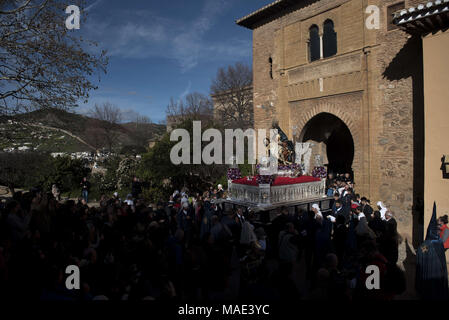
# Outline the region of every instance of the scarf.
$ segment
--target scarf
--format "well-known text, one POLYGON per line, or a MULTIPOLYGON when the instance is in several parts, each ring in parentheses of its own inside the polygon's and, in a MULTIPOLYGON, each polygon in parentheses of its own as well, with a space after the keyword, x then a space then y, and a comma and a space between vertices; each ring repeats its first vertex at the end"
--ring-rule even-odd
POLYGON ((382 220, 385 220, 385 215, 388 209, 387 208, 380 200, 378 203, 377 201, 377 205, 382 209, 380 209, 381 217, 382 220))

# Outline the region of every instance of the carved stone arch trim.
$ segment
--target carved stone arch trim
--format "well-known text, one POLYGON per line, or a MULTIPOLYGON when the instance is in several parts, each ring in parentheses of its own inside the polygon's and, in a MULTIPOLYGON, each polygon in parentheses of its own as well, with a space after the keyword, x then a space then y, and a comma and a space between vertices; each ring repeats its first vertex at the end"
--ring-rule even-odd
POLYGON ((340 119, 348 128, 351 133, 353 139, 354 147, 354 157, 352 166, 354 171, 360 171, 360 167, 362 163, 362 149, 361 144, 362 140, 361 133, 361 129, 356 124, 357 122, 354 116, 331 103, 325 102, 319 102, 313 107, 308 111, 302 114, 299 119, 298 126, 300 134, 299 138, 302 140, 306 130, 306 126, 310 120, 316 116, 321 113, 328 113, 333 115, 340 119))

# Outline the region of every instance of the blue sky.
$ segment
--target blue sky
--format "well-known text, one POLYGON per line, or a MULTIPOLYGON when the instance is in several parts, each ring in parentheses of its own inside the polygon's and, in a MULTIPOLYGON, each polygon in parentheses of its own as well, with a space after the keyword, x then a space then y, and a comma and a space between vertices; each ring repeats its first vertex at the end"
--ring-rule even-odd
POLYGON ((110 102, 125 110, 132 110, 149 117, 155 122, 165 119, 165 109, 171 97, 178 99, 193 91, 209 94, 210 83, 216 74, 218 68, 239 62, 251 64, 252 58, 252 32, 235 24, 235 20, 268 4, 271 0, 150 0, 93 0, 87 8, 88 15, 86 21, 78 32, 87 38, 98 42, 99 48, 106 49, 110 58, 107 74, 101 76, 98 90, 92 91, 88 103, 79 107, 77 111, 83 113, 96 103, 110 102))

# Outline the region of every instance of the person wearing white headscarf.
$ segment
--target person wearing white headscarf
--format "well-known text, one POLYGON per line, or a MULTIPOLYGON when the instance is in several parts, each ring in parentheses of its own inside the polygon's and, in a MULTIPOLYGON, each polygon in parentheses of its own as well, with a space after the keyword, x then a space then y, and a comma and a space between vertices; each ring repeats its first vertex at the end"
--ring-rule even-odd
POLYGON ((224 191, 223 188, 222 184, 218 184, 217 188, 218 188, 217 192, 216 196, 217 194, 217 199, 221 199, 223 196, 224 191))
POLYGON ((312 206, 312 210, 315 214, 315 219, 317 219, 317 217, 321 218, 322 220, 323 216, 321 212, 320 208, 318 204, 313 204, 312 206))
POLYGON ((380 201, 379 202, 378 200, 377 205, 381 214, 381 218, 382 220, 386 220, 385 215, 388 210, 386 206, 380 201))
POLYGON ((187 194, 184 193, 182 196, 181 201, 181 205, 184 205, 184 203, 187 203, 187 205, 189 204, 189 200, 187 194))

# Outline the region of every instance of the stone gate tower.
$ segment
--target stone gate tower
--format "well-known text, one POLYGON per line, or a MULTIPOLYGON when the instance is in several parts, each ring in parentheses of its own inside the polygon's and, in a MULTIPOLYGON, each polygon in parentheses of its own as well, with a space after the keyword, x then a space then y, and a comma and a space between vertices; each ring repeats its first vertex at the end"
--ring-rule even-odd
POLYGON ((281 127, 296 142, 311 140, 326 143, 329 165, 334 171, 353 170, 357 192, 370 199, 374 208, 377 201, 382 201, 395 213, 399 232, 411 242, 412 238, 416 244, 422 236, 421 226, 423 183, 423 128, 422 59, 421 40, 413 37, 398 29, 392 22, 394 12, 420 2, 411 0, 278 0, 238 20, 236 24, 253 30, 253 59, 254 121, 256 129, 263 128, 268 129, 275 118, 281 127), (379 25, 373 29, 366 28, 366 19, 374 12, 366 9, 373 4, 379 9, 379 25))

